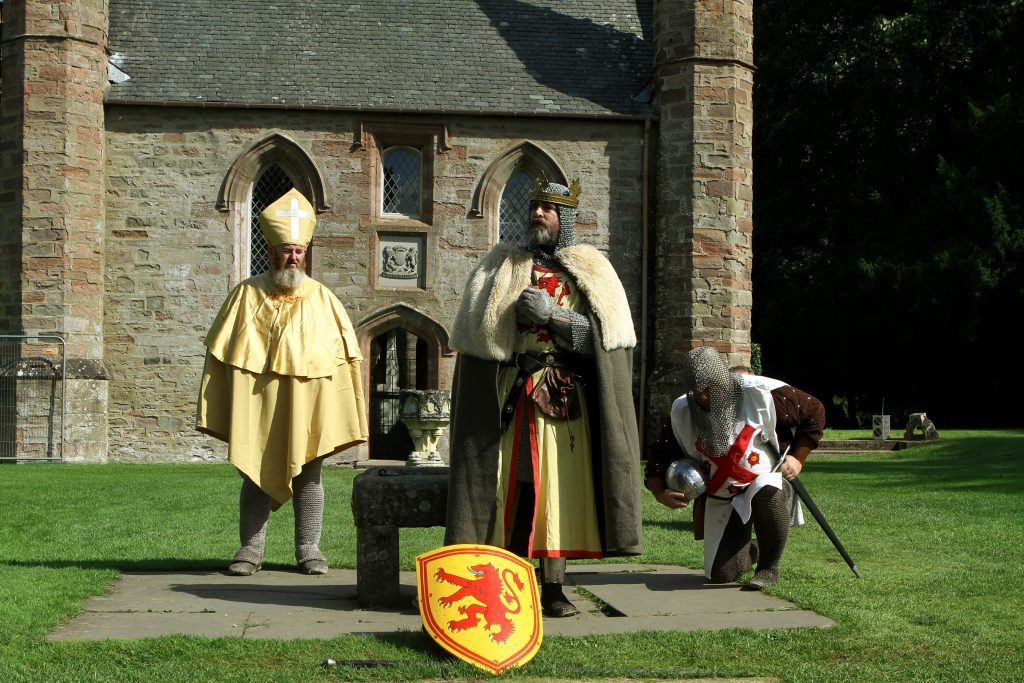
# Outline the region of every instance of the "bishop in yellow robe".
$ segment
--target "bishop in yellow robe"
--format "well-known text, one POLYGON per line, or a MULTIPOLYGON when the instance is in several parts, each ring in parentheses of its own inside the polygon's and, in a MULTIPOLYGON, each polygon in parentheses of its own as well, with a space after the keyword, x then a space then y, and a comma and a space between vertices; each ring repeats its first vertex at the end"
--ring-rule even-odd
POLYGON ((304 275, 305 249, 312 236, 315 219, 311 204, 293 189, 260 214, 261 227, 270 247, 271 270, 242 282, 229 294, 206 337, 207 354, 198 403, 197 430, 227 442, 229 460, 244 477, 240 499, 240 548, 229 567, 229 574, 249 575, 260 569, 269 514, 294 496, 296 561, 304 573, 323 574, 328 565, 319 548, 323 511, 323 490, 320 476, 323 458, 366 441, 368 431, 360 375, 361 358, 354 330, 342 304, 328 288, 304 275))

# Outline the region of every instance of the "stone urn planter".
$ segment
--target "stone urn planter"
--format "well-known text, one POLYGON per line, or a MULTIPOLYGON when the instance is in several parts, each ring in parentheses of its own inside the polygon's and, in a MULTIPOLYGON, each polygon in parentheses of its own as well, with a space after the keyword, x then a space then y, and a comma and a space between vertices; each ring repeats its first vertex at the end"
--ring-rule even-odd
POLYGON ((406 426, 414 444, 414 449, 408 458, 406 466, 443 466, 447 465, 437 450, 439 442, 450 421, 450 410, 451 392, 446 390, 401 390, 400 420, 406 426))

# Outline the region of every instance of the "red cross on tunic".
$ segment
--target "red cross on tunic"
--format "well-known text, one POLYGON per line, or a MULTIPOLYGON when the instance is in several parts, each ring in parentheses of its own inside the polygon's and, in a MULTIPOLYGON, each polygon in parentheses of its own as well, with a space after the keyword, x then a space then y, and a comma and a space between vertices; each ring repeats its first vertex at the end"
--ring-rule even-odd
POLYGON ((718 492, 731 477, 740 485, 750 484, 758 475, 740 465, 756 431, 754 427, 746 424, 728 451, 723 456, 711 456, 706 453, 702 443, 698 444, 698 448, 710 462, 717 466, 706 490, 710 493, 718 492))
POLYGON ((551 341, 551 334, 548 329, 544 326, 539 325, 535 323, 518 323, 517 326, 518 331, 527 334, 535 334, 537 342, 547 342, 551 341))
POLYGON ((557 275, 552 273, 539 278, 537 284, 539 288, 547 292, 550 296, 555 297, 560 284, 563 287, 559 293, 555 302, 556 305, 562 305, 562 301, 569 293, 568 281, 563 285, 561 279, 557 275))
MULTIPOLYGON (((534 269, 539 275, 535 287, 555 298, 555 305, 561 306, 563 301, 570 293, 570 279, 563 280, 559 275, 563 272, 535 265, 534 269)), ((545 326, 534 323, 517 323, 517 330, 522 333, 535 336, 537 342, 544 343, 551 342, 552 338, 550 330, 545 326)))

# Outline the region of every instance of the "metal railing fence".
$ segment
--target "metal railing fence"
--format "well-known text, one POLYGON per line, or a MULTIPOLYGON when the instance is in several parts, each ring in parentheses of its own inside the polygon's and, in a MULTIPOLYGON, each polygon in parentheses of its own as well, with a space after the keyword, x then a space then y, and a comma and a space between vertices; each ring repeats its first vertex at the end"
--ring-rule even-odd
POLYGON ((0 462, 62 462, 64 453, 66 347, 64 339, 58 336, 40 335, 0 335, 0 462))

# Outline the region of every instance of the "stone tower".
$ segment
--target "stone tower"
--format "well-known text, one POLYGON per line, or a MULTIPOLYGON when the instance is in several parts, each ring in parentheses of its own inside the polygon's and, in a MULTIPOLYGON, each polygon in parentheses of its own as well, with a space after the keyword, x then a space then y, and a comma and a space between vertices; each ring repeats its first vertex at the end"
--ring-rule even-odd
POLYGON ((654 0, 654 73, 659 109, 659 148, 657 160, 656 243, 653 259, 653 350, 650 392, 651 418, 665 411, 680 390, 677 370, 689 348, 710 344, 726 355, 730 363, 749 363, 750 351, 752 234, 752 0, 696 1, 654 0))
POLYGON ((65 339, 67 356, 66 385, 65 458, 72 460, 105 458, 107 434, 107 376, 103 361, 104 181, 104 94, 107 83, 107 0, 8 0, 3 3, 2 59, 2 98, 0 102, 0 261, 5 275, 0 281, 0 331, 5 334, 57 335, 65 339))

